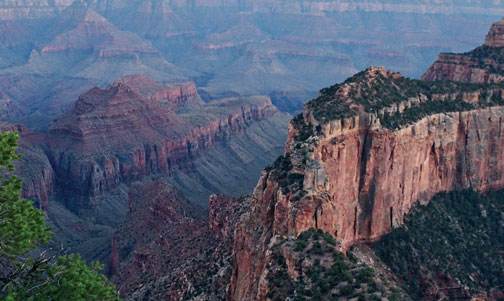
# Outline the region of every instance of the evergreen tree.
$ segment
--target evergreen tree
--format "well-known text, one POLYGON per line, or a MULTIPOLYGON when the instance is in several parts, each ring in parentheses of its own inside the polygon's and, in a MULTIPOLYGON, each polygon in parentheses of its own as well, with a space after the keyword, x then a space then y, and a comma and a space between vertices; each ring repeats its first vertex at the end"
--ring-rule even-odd
POLYGON ((48 243, 53 234, 46 225, 43 212, 33 206, 33 202, 20 198, 20 192, 22 185, 22 180, 12 174, 14 170, 13 161, 21 158, 16 152, 18 145, 19 134, 10 132, 0 133, 0 242, 0 300, 120 300, 114 285, 110 284, 105 276, 99 273, 103 266, 96 262, 89 266, 77 255, 62 256, 52 263, 54 257, 47 257, 45 251, 37 257, 30 254, 41 246, 48 243))

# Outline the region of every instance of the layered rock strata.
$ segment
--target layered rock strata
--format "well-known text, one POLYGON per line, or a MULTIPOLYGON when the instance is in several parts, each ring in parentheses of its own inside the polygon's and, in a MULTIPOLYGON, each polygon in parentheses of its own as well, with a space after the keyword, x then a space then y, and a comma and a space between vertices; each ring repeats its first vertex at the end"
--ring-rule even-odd
POLYGON ((146 76, 138 75, 130 75, 132 76, 127 76, 116 81, 115 84, 122 83, 135 90, 140 94, 153 101, 171 104, 177 111, 178 106, 186 104, 203 105, 204 103, 199 96, 197 90, 195 83, 191 82, 175 84, 169 84, 159 83, 146 76))
POLYGON ((402 223, 405 216, 415 204, 427 202, 438 192, 470 188, 482 191, 504 188, 504 137, 502 133, 502 120, 504 116, 503 86, 499 85, 476 85, 450 82, 433 84, 405 79, 398 74, 378 68, 371 68, 338 85, 322 90, 318 98, 305 105, 303 113, 291 122, 285 155, 265 170, 254 192, 251 211, 243 216, 236 230, 233 258, 234 266, 230 299, 234 300, 265 299, 270 287, 263 275, 269 250, 274 241, 284 236, 291 237, 311 228, 321 229, 335 237, 344 251, 357 242, 370 242, 376 240, 402 223))
POLYGON ((244 131, 255 122, 275 118, 276 114, 280 114, 267 97, 253 97, 245 99, 223 99, 204 104, 197 93, 194 83, 166 84, 156 82, 144 76, 126 76, 105 89, 95 88, 80 96, 73 109, 59 117, 51 125, 48 134, 30 132, 25 126, 21 130, 20 150, 27 164, 20 164, 31 170, 40 165, 40 172, 19 171, 26 180, 22 195, 45 204, 57 185, 67 197, 67 206, 77 213, 81 210, 95 210, 98 206, 97 199, 106 192, 110 191, 122 183, 130 183, 150 175, 162 173, 169 176, 171 170, 187 168, 194 159, 217 143, 224 142, 232 136, 244 131))
POLYGON ((441 80, 451 80, 464 82, 483 83, 496 83, 504 81, 504 62, 503 58, 504 50, 504 19, 493 24, 485 40, 485 44, 469 52, 460 54, 448 53, 439 54, 437 61, 429 67, 426 73, 422 76, 422 80, 432 81, 441 80))
POLYGON ((43 208, 47 208, 48 204, 49 198, 55 191, 55 186, 56 182, 55 173, 46 155, 40 146, 44 143, 45 135, 31 131, 23 125, 16 125, 5 122, 0 122, 0 130, 3 132, 18 132, 20 136, 18 152, 23 156, 15 163, 16 174, 23 178, 23 184, 21 194, 22 197, 36 202, 37 207, 43 208))
POLYGON ((492 24, 491 28, 485 40, 485 45, 492 47, 504 47, 504 19, 503 19, 499 22, 495 22, 497 23, 492 24))
POLYGON ((50 128, 48 143, 48 156, 63 186, 70 194, 85 197, 82 203, 73 203, 78 207, 94 207, 92 199, 104 192, 114 188, 121 182, 130 182, 151 174, 165 172, 190 160, 226 137, 241 132, 252 122, 269 118, 278 112, 269 99, 264 97, 258 97, 241 100, 233 99, 219 101, 178 116, 173 107, 158 99, 167 97, 166 102, 172 101, 176 104, 184 99, 189 100, 194 96, 181 94, 184 86, 158 93, 154 93, 147 98, 138 90, 119 81, 108 89, 94 89, 80 97, 73 110, 60 117, 50 128))

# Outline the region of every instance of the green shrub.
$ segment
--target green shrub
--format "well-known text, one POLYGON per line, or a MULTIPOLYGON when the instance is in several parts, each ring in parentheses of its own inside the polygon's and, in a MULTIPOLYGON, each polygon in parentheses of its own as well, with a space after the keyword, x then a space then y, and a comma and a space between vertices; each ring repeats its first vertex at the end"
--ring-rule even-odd
POLYGON ((353 295, 354 291, 353 285, 349 284, 345 285, 346 286, 341 287, 340 291, 340 295, 345 296, 353 295))

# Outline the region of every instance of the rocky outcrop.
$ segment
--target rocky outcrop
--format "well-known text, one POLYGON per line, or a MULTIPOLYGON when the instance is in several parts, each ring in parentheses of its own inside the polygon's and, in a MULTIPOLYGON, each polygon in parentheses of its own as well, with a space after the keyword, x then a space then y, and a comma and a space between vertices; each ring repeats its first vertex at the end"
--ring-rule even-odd
POLYGON ((153 101, 168 103, 173 105, 174 110, 177 110, 180 105, 188 104, 197 105, 203 105, 204 103, 199 96, 196 87, 195 83, 191 82, 176 84, 169 84, 159 83, 145 76, 137 75, 130 75, 116 81, 114 85, 121 83, 133 89, 143 96, 153 101))
POLYGON ((158 299, 181 300, 190 296, 204 298, 222 299, 229 288, 231 273, 231 250, 234 226, 242 213, 247 210, 248 201, 244 199, 235 199, 216 195, 211 197, 209 214, 202 209, 189 203, 182 194, 171 186, 158 181, 133 186, 129 195, 129 213, 124 223, 119 226, 112 239, 112 249, 109 270, 113 272, 113 279, 126 299, 158 299))
POLYGON ((151 44, 133 33, 119 30, 105 18, 87 7, 87 4, 82 1, 75 1, 72 5, 66 8, 59 17, 58 23, 54 26, 58 32, 63 28, 69 30, 58 35, 50 42, 41 49, 41 55, 69 52, 83 52, 92 51, 96 57, 102 58, 123 55, 129 55, 133 53, 154 53, 158 54, 158 51, 152 48, 151 44))
POLYGON ((180 116, 173 110, 172 102, 193 99, 195 103, 200 99, 184 84, 165 90, 144 91, 126 84, 134 81, 131 77, 118 81, 107 89, 95 88, 80 97, 73 110, 60 117, 50 128, 47 148, 48 156, 60 180, 61 184, 70 194, 84 197, 82 201, 73 202, 74 209, 94 207, 93 198, 115 187, 121 182, 129 182, 154 173, 165 172, 193 158, 227 136, 236 134, 247 128, 250 123, 268 118, 278 112, 267 97, 258 97, 238 100, 234 99, 216 101, 180 116), (181 92, 188 91, 187 95, 181 92))
MULTIPOLYGON (((198 94, 194 83, 167 84, 155 82, 147 77, 134 75, 119 79, 107 89, 95 88, 82 95, 76 103, 74 109, 57 118, 46 134, 31 132, 25 127, 5 124, 6 130, 17 130, 21 131, 20 151, 23 155, 18 168, 19 173, 25 180, 23 196, 45 205, 58 186, 66 196, 66 206, 76 212, 85 210, 93 216, 99 197, 121 184, 140 180, 148 175, 161 174, 168 176, 174 170, 180 171, 191 166, 192 161, 211 149, 214 145, 223 143, 235 135, 241 133, 259 121, 280 120, 271 124, 282 124, 287 122, 287 117, 279 113, 268 97, 253 97, 245 99, 231 99, 215 100, 208 104, 203 103, 198 94)), ((244 162, 248 155, 242 153, 244 162)), ((258 136, 257 143, 264 141, 258 136)))
POLYGON ((495 85, 476 85, 448 83, 436 85, 405 79, 399 75, 379 68, 371 68, 338 85, 322 90, 318 98, 305 105, 303 114, 294 119, 290 126, 285 155, 265 170, 254 192, 251 211, 243 216, 236 230, 233 258, 234 266, 231 295, 232 300, 264 299, 270 288, 264 277, 267 255, 273 242, 280 237, 294 237, 311 228, 321 229, 335 237, 344 251, 357 242, 373 242, 402 223, 405 215, 418 202, 425 203, 438 192, 470 188, 482 191, 504 188, 504 161, 504 137, 501 132, 504 113, 503 87, 495 85))
MULTIPOLYGON (((495 73, 495 70, 502 69, 504 66, 501 62, 494 61, 490 58, 483 60, 481 58, 472 56, 469 52, 468 54, 440 54, 437 61, 429 67, 428 71, 422 76, 422 79, 428 81, 445 80, 449 80, 465 82, 481 83, 494 82, 504 82, 504 74, 495 73)), ((489 49, 486 45, 479 49, 483 52, 489 49)))
POLYGON ((485 45, 492 47, 504 47, 504 19, 503 19, 499 22, 495 22, 497 23, 492 24, 491 28, 485 40, 485 45))
POLYGON ((40 146, 44 141, 46 135, 30 131, 23 125, 16 125, 4 122, 0 122, 0 130, 3 132, 18 132, 20 136, 18 152, 23 156, 19 160, 15 162, 16 174, 23 178, 23 183, 21 195, 24 198, 35 201, 37 206, 41 208, 47 208, 48 204, 49 198, 55 191, 55 174, 49 161, 40 146))
POLYGON ((422 76, 422 80, 432 81, 441 80, 448 80, 477 83, 498 83, 504 81, 504 61, 502 60, 504 52, 504 20, 493 24, 486 38, 484 45, 466 53, 461 54, 445 53, 439 54, 437 61, 429 67, 426 73, 422 76))

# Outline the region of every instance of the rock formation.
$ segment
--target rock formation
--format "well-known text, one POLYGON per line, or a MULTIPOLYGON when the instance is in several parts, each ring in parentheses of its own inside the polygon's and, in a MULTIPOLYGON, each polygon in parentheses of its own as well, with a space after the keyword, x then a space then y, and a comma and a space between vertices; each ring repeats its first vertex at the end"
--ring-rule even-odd
POLYGON ((28 164, 20 164, 20 174, 26 179, 22 195, 45 204, 57 185, 66 195, 66 206, 77 213, 83 210, 93 216, 97 206, 97 198, 121 184, 140 180, 148 175, 161 174, 169 175, 173 170, 186 168, 194 160, 217 144, 223 143, 258 122, 267 120, 286 119, 271 103, 267 97, 253 97, 246 99, 231 99, 217 100, 205 105, 198 94, 194 83, 167 84, 156 82, 144 76, 128 76, 118 80, 107 89, 95 88, 82 95, 76 103, 74 109, 58 117, 51 126, 47 134, 31 132, 25 127, 5 124, 7 129, 21 129, 20 151, 24 154, 23 162, 28 164))
POLYGON ((245 198, 239 200, 217 195, 211 196, 209 214, 202 209, 189 203, 184 196, 170 185, 157 181, 146 184, 136 185, 130 190, 129 213, 124 223, 119 226, 112 239, 112 250, 109 270, 113 272, 113 279, 126 299, 158 299, 181 300, 190 296, 222 299, 229 288, 231 273, 231 251, 234 226, 242 213, 247 210, 248 202, 245 198))
POLYGON ((419 76, 431 62, 429 58, 440 50, 455 51, 474 44, 474 37, 479 36, 496 14, 504 11, 499 2, 473 4, 465 2, 416 0, 405 3, 389 0, 358 1, 242 0, 210 1, 163 1, 141 0, 121 1, 99 0, 17 0, 0 3, 0 87, 12 100, 28 109, 28 113, 15 120, 37 130, 47 130, 47 121, 71 108, 78 97, 93 87, 110 85, 114 79, 133 74, 143 74, 155 80, 178 82, 193 80, 197 82, 201 96, 206 100, 235 96, 269 95, 276 106, 283 112, 298 112, 305 101, 314 97, 320 87, 340 81, 368 65, 384 65, 412 76, 419 76), (366 18, 369 11, 380 16, 367 22, 353 23, 366 18), (419 23, 429 30, 416 31, 419 23), (403 18, 403 13, 412 14, 414 18, 403 18))
POLYGON ((445 53, 439 54, 438 59, 427 71, 422 77, 423 80, 431 81, 442 80, 451 80, 464 82, 481 83, 496 83, 504 81, 504 62, 502 58, 504 57, 504 19, 493 24, 485 40, 485 44, 469 52, 461 54, 445 53))
POLYGON ((96 56, 101 58, 136 53, 158 53, 149 42, 143 40, 135 34, 130 32, 121 31, 106 19, 94 11, 88 8, 86 4, 81 1, 75 1, 72 5, 65 9, 59 17, 57 22, 54 26, 59 32, 63 28, 69 30, 58 35, 50 42, 41 49, 41 55, 69 52, 81 52, 92 51, 96 56))
POLYGON ((322 90, 318 98, 306 104, 302 113, 291 122, 285 155, 265 170, 253 194, 252 210, 243 216, 236 230, 233 258, 234 266, 230 298, 234 300, 264 299, 270 287, 264 276, 269 251, 274 241, 282 237, 294 237, 311 228, 321 229, 335 237, 344 251, 357 242, 373 242, 402 223, 405 215, 418 202, 425 203, 438 192, 470 188, 482 191, 504 188, 504 137, 501 132, 504 113, 503 86, 496 84, 483 84, 479 85, 449 82, 430 83, 406 79, 399 74, 379 68, 369 68, 340 84, 322 90))
POLYGON ((0 130, 10 132, 17 131, 20 135, 18 152, 22 155, 21 159, 15 162, 16 174, 23 178, 23 185, 21 193, 22 197, 35 201, 37 206, 41 208, 47 208, 48 204, 49 198, 55 191, 56 180, 54 171, 48 159, 40 145, 44 144, 45 135, 31 131, 23 125, 16 125, 4 122, 0 122, 0 130))
POLYGON ((175 111, 177 110, 179 105, 185 105, 189 104, 196 105, 202 105, 204 104, 197 92, 196 85, 192 82, 177 84, 167 84, 159 83, 145 76, 135 75, 127 76, 116 81, 114 85, 121 83, 133 89, 146 98, 158 102, 164 102, 172 105, 175 111))
POLYGON ((485 40, 485 45, 489 46, 490 47, 504 47, 504 19, 503 19, 499 22, 497 22, 493 24, 485 40))
POLYGON ((48 140, 48 156, 57 174, 61 184, 70 195, 84 197, 81 204, 79 201, 73 203, 74 209, 94 207, 93 198, 115 187, 121 182, 130 182, 154 173, 167 172, 172 168, 195 157, 201 152, 207 150, 226 136, 234 135, 245 129, 253 122, 269 118, 278 112, 269 99, 264 97, 257 97, 246 99, 230 99, 214 102, 178 116, 173 106, 186 101, 192 101, 197 104, 201 102, 190 85, 182 84, 171 88, 158 90, 161 86, 144 86, 140 91, 136 85, 146 78, 129 77, 118 81, 107 89, 96 88, 81 96, 77 102, 74 109, 58 118, 50 128, 48 140))

